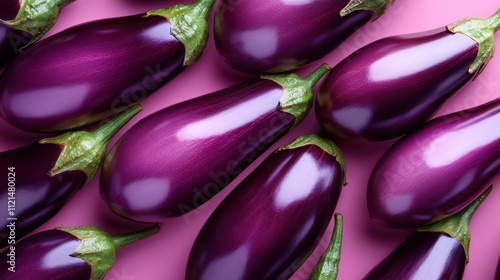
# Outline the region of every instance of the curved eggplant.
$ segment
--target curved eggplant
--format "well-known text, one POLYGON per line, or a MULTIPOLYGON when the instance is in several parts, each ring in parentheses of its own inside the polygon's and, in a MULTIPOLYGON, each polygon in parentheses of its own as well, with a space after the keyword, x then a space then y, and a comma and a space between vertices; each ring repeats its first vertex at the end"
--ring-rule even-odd
POLYGON ((339 0, 280 1, 259 0, 222 0, 219 5, 215 15, 214 28, 214 36, 217 49, 226 62, 234 68, 243 72, 256 73, 276 73, 287 72, 304 66, 323 57, 339 45, 348 37, 363 25, 384 13, 385 9, 395 0, 363 0, 359 1, 339 0))
POLYGON ((100 181, 101 194, 113 211, 119 215, 132 220, 146 222, 156 222, 170 217, 182 215, 200 206, 221 190, 272 144, 303 119, 310 108, 312 97, 312 86, 329 70, 327 66, 322 66, 303 80, 294 74, 267 76, 177 104, 159 111, 141 120, 128 131, 116 144, 107 157, 102 170, 100 181))
POLYGON ((72 129, 93 123, 115 114, 147 97, 198 59, 205 46, 208 35, 207 18, 215 0, 200 0, 190 5, 176 5, 169 8, 126 17, 100 20, 74 26, 44 40, 26 51, 7 67, 0 78, 0 114, 7 122, 20 129, 33 132, 51 132, 72 129))
POLYGON ((38 41, 45 33, 49 31, 56 22, 62 9, 76 0, 47 0, 43 1, 35 0, 3 0, 0 4, 0 69, 4 67, 9 62, 19 54, 19 52, 38 41))
POLYGON ((71 228, 61 227, 37 233, 7 248, 1 253, 0 260, 2 268, 0 272, 0 279, 21 280, 35 279, 40 280, 101 280, 114 263, 117 249, 152 235, 159 231, 159 227, 156 225, 133 233, 118 235, 110 235, 96 227, 86 226, 71 228))
POLYGON ((491 191, 491 186, 480 196, 462 211, 454 215, 427 227, 419 229, 418 232, 412 234, 389 255, 368 273, 362 280, 403 279, 421 280, 434 279, 439 280, 462 279, 466 263, 469 259, 470 234, 468 225, 474 213, 491 191))
POLYGON ((500 98, 474 108, 440 117, 430 121, 416 132, 407 135, 394 144, 382 157, 376 165, 369 180, 367 199, 370 216, 375 221, 383 225, 394 228, 415 228, 449 216, 463 208, 482 192, 500 172, 500 98))
POLYGON ((360 49, 334 67, 322 84, 318 92, 316 102, 316 117, 321 126, 330 133, 343 138, 382 141, 399 137, 415 129, 433 115, 442 103, 480 73, 493 55, 494 35, 493 29, 499 29, 500 10, 487 20, 475 19, 467 19, 441 29, 415 34, 390 37, 376 41, 360 49), (478 34, 485 36, 477 38, 478 34), (465 27, 470 29, 463 31, 465 27))
POLYGON ((0 153, 0 179, 7 184, 5 188, 0 189, 0 204, 7 206, 5 211, 0 211, 0 248, 11 243, 13 238, 20 239, 43 224, 55 215, 75 193, 90 181, 103 161, 106 147, 110 139, 124 124, 140 110, 140 106, 134 106, 103 126, 90 133, 85 131, 71 132, 49 139, 45 139, 35 144, 0 153), (14 236, 10 235, 11 231, 16 231, 14 236))
POLYGON ((345 179, 345 166, 341 152, 331 140, 326 140, 313 135, 300 137, 290 144, 279 149, 268 157, 265 161, 229 194, 212 214, 198 235, 190 254, 186 271, 186 280, 214 280, 225 279, 252 280, 257 279, 264 280, 287 279, 306 259, 318 244, 332 217, 345 179))

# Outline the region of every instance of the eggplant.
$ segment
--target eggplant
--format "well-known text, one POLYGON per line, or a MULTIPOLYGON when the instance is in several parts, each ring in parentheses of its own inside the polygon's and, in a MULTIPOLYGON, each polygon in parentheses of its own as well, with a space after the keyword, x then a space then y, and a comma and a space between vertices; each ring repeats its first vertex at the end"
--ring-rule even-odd
POLYGON ((198 59, 204 49, 208 36, 207 19, 215 0, 200 0, 190 5, 175 5, 169 8, 156 10, 143 14, 94 21, 69 28, 40 42, 25 52, 6 68, 0 79, 0 116, 17 128, 32 132, 51 132, 72 129, 93 123, 120 112, 150 95, 198 59))
POLYGON ((81 131, 73 132, 42 140, 38 143, 0 153, 0 169, 4 171, 0 173, 0 179, 6 183, 6 187, 0 189, 0 204, 6 206, 5 211, 0 211, 0 247, 10 244, 13 240, 22 238, 53 217, 69 200, 78 190, 91 181, 104 159, 107 144, 115 133, 131 118, 140 111, 140 107, 136 105, 125 111, 114 119, 92 132, 81 131), (15 231, 15 235, 10 234, 15 231))
POLYGON ((186 280, 214 280, 225 279, 252 280, 256 279, 264 280, 287 279, 307 258, 317 246, 333 215, 345 178, 345 164, 341 151, 333 142, 314 135, 301 136, 291 143, 282 147, 265 159, 263 163, 247 177, 225 198, 208 219, 199 233, 191 250, 186 271, 186 280))
POLYGON ((0 4, 0 69, 17 56, 23 50, 36 42, 46 33, 51 29, 56 22, 62 9, 76 0, 46 0, 42 1, 36 0, 3 0, 0 4))
POLYGON ((19 280, 29 280, 33 279, 42 280, 101 280, 113 265, 116 257, 116 251, 125 246, 152 235, 159 231, 158 224, 154 226, 132 233, 117 235, 111 235, 98 228, 91 226, 69 227, 60 227, 35 234, 5 249, 0 256, 0 261, 2 268, 0 272, 0 279, 19 280))
POLYGON ((272 144, 297 124, 301 122, 311 107, 312 99, 312 87, 330 69, 324 64, 303 80, 294 74, 266 76, 183 102, 163 109, 141 120, 125 133, 108 154, 102 169, 100 180, 101 195, 112 211, 121 216, 131 220, 143 222, 158 222, 171 217, 180 216, 199 207, 220 191, 272 144))
POLYGON ((332 235, 331 240, 324 254, 320 258, 316 266, 314 268, 310 280, 336 280, 338 276, 340 257, 341 248, 342 242, 343 218, 342 214, 336 213, 335 216, 335 222, 334 231, 332 235))
POLYGON ((498 280, 500 279, 500 258, 499 256, 498 265, 497 263, 497 268, 495 276, 495 279, 498 280))
POLYGON ((438 220, 451 215, 462 209, 482 192, 487 186, 500 172, 500 97, 481 106, 447 115, 431 120, 417 131, 407 135, 390 147, 377 163, 371 174, 367 194, 368 210, 373 221, 392 228, 415 228, 438 220))
POLYGON ((414 130, 431 117, 440 106, 448 98, 481 73, 494 53, 494 32, 500 28, 500 9, 494 15, 487 19, 470 18, 451 24, 444 28, 413 34, 388 37, 371 43, 352 54, 334 67, 319 88, 316 101, 316 117, 323 129, 338 137, 350 139, 358 139, 374 141, 384 141, 399 137, 414 130))
POLYGON ((302 67, 323 57, 338 46, 348 37, 363 25, 379 17, 394 0, 315 0, 303 1, 249 0, 222 0, 216 11, 214 23, 214 36, 217 49, 219 53, 228 64, 237 70, 250 73, 276 73, 287 72, 302 67))
POLYGON ((481 195, 463 210, 454 215, 429 226, 420 229, 416 232, 412 234, 389 255, 375 267, 363 278, 364 280, 391 279, 403 279, 422 280, 433 279, 440 280, 457 279, 462 279, 466 263, 469 261, 469 249, 470 241, 469 222, 476 210, 488 195, 492 188, 490 187, 481 195))

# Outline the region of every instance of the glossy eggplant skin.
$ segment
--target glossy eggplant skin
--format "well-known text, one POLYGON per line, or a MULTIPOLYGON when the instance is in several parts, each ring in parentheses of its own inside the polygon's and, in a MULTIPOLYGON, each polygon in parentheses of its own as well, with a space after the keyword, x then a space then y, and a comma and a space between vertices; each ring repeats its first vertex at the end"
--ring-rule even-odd
POLYGON ((387 257, 374 268, 363 278, 364 280, 389 279, 397 279, 420 280, 433 279, 437 280, 462 279, 466 263, 466 258, 464 249, 460 243, 455 239, 443 233, 429 232, 415 232, 400 245, 387 257))
MULTIPOLYGON (((17 48, 13 46, 13 42, 18 42, 23 41, 28 42, 31 37, 28 33, 17 30, 11 29, 0 23, 0 69, 4 67, 7 63, 15 57, 18 52, 19 46, 17 48)), ((5 20, 10 20, 15 18, 20 8, 20 0, 2 0, 0 3, 0 19, 5 20)))
POLYGON ((415 129, 431 117, 443 102, 467 83, 474 76, 468 73, 468 69, 476 57, 478 49, 477 43, 465 35, 451 33, 443 29, 439 29, 422 33, 385 38, 369 44, 342 61, 327 75, 318 92, 316 102, 316 116, 318 121, 325 130, 341 138, 381 141, 392 139, 403 135, 415 129))
POLYGON ((0 261, 2 265, 0 272, 0 279, 21 280, 63 280, 67 279, 76 280, 90 280, 91 268, 86 262, 79 258, 71 256, 80 244, 80 240, 76 237, 66 232, 58 230, 49 230, 38 233, 12 245, 15 247, 15 273, 6 269, 9 267, 8 261, 11 259, 8 255, 10 251, 10 246, 0 254, 0 261))
POLYGON ((349 0, 280 1, 258 0, 250 0, 240 1, 222 0, 219 5, 215 15, 214 28, 214 36, 217 49, 226 62, 234 68, 243 72, 256 73, 276 73, 287 72, 304 66, 323 57, 340 44, 360 27, 370 21, 373 17, 372 12, 366 11, 357 11, 343 17, 340 16, 340 11, 348 4, 349 0))
POLYGON ((200 279, 209 280, 228 279, 249 280, 258 279, 262 280, 287 279, 302 264, 319 242, 331 219, 342 188, 343 172, 338 162, 329 154, 317 146, 309 145, 295 149, 279 151, 272 154, 232 192, 217 208, 202 228, 192 248, 186 271, 186 280, 195 280, 200 279))
POLYGON ((499 280, 500 278, 500 258, 499 256, 498 265, 497 263, 497 268, 496 272, 495 277, 494 279, 499 280))
POLYGON ((15 185, 15 210, 13 216, 9 216, 7 205, 13 206, 9 201, 10 196, 7 186, 0 189, 0 203, 6 206, 4 211, 0 211, 0 248, 8 244, 10 230, 7 226, 12 222, 7 218, 15 218, 15 236, 17 240, 23 237, 53 217, 74 194, 85 184, 87 177, 83 171, 67 171, 51 178, 48 173, 55 163, 61 152, 61 148, 57 145, 51 144, 33 144, 24 147, 0 153, 0 179, 4 182, 10 182, 13 177, 15 185), (8 168, 14 168, 12 173, 8 168))
POLYGON ((394 144, 382 157, 376 165, 370 177, 367 196, 368 209, 372 219, 380 224, 394 228, 416 228, 451 215, 462 209, 478 196, 500 172, 500 131, 498 127, 500 120, 500 98, 468 110, 443 116, 430 121, 417 131, 407 135, 394 144))
POLYGON ((0 78, 1 116, 10 123, 20 129, 33 132, 58 131, 71 129, 92 123, 118 113, 127 107, 145 98, 183 70, 184 45, 170 34, 170 24, 164 17, 135 15, 132 16, 94 21, 69 28, 36 44, 10 63, 0 78))
POLYGON ((171 217, 182 215, 200 206, 221 190, 246 167, 279 138, 291 129, 295 121, 294 115, 279 111, 277 107, 284 92, 283 87, 273 81, 258 79, 177 104, 159 111, 141 120, 122 136, 106 158, 102 171, 100 181, 101 194, 113 211, 119 215, 132 220, 146 222, 156 222, 171 217))

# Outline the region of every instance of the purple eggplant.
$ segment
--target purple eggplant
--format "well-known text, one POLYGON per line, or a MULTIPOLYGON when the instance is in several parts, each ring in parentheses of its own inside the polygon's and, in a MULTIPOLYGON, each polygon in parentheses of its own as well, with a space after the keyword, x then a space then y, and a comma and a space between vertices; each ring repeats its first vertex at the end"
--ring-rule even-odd
POLYGON ((407 279, 420 280, 435 279, 437 280, 462 279, 466 263, 469 259, 470 234, 468 225, 474 213, 490 192, 492 188, 490 187, 481 195, 463 210, 460 212, 436 223, 420 229, 411 235, 388 256, 367 274, 363 279, 366 280, 389 279, 407 279))
POLYGON ((367 195, 367 199, 370 216, 375 221, 383 225, 394 228, 415 228, 449 216, 463 208, 481 193, 500 172, 500 98, 474 108, 443 116, 430 121, 417 131, 407 135, 394 144, 382 157, 376 165, 370 177, 367 195))
POLYGON ((45 33, 49 31, 56 22, 62 9, 69 4, 76 0, 46 0, 42 1, 36 0, 3 0, 0 4, 0 69, 19 54, 19 52, 38 41, 45 33))
POLYGON ((0 179, 6 183, 6 187, 0 189, 0 204, 6 206, 5 211, 0 211, 0 248, 16 239, 20 239, 43 224, 55 215, 75 193, 93 178, 97 170, 103 161, 106 147, 112 136, 132 117, 140 110, 140 106, 133 106, 111 121, 92 132, 81 131, 77 132, 71 132, 52 138, 42 140, 38 143, 8 151, 0 152, 0 179), (16 232, 12 236, 11 232, 16 232))
POLYGON ((314 268, 310 280, 336 280, 338 276, 339 266, 340 260, 341 254, 340 256, 342 241, 343 217, 341 214, 337 213, 335 216, 335 223, 334 230, 332 235, 331 240, 325 252, 321 257, 316 266, 314 268))
POLYGON ((212 214, 201 230, 191 250, 186 271, 186 280, 214 280, 225 279, 252 280, 257 279, 262 280, 287 279, 307 258, 318 244, 332 217, 345 179, 345 165, 343 157, 337 146, 330 140, 323 139, 315 135, 311 135, 298 138, 290 144, 280 148, 272 154, 225 198, 212 214))
POLYGON ((72 228, 60 227, 35 234, 6 248, 0 255, 0 279, 19 280, 30 280, 34 279, 41 280, 101 280, 114 263, 117 249, 152 235, 159 231, 159 227, 157 225, 132 233, 117 235, 111 235, 95 227, 89 226, 84 226, 72 228))
POLYGON ((111 116, 147 97, 198 59, 205 46, 208 35, 207 19, 215 0, 200 0, 190 5, 176 5, 166 9, 151 11, 146 14, 94 21, 69 28, 40 42, 25 52, 6 68, 0 79, 0 115, 9 123, 20 129, 33 132, 61 131, 83 126, 111 116))
POLYGON ((318 92, 316 102, 316 118, 323 128, 330 133, 342 138, 381 141, 392 139, 403 135, 415 129, 432 116, 442 103, 480 73, 494 54, 494 30, 500 29, 500 9, 493 16, 485 20, 474 18, 465 20, 449 25, 445 28, 415 34, 390 37, 376 41, 360 49, 334 67, 322 84, 318 92))
POLYGON ((385 10, 394 0, 320 0, 298 1, 254 0, 222 0, 219 5, 215 15, 214 32, 216 46, 220 54, 229 65, 238 70, 251 73, 274 73, 287 72, 304 66, 323 57, 339 45, 348 37, 363 25, 383 14, 385 10))
POLYGON ((104 163, 100 179, 101 194, 113 211, 121 216, 132 220, 146 222, 157 222, 170 217, 182 215, 197 208, 220 191, 271 145, 303 119, 311 107, 312 87, 329 69, 324 64, 303 80, 294 74, 267 76, 177 104, 159 111, 141 120, 128 131, 124 135, 111 150, 104 163))
POLYGON ((493 279, 500 280, 500 258, 499 256, 498 265, 497 263, 497 268, 495 276, 495 278, 493 279))

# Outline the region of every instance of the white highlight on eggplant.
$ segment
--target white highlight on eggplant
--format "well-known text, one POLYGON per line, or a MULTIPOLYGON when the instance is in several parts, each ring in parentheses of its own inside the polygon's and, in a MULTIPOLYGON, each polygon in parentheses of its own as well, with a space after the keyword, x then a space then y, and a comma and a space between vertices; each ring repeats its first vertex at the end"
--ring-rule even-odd
MULTIPOLYGON (((450 165, 457 161, 466 157, 475 150, 479 149, 500 138, 500 131, 499 126, 500 112, 495 117, 491 116, 479 121, 473 125, 462 124, 461 127, 457 127, 454 131, 444 133, 429 143, 424 149, 424 160, 429 167, 442 167, 450 165)), ((470 121, 478 121, 474 119, 470 121)))
POLYGON ((66 112, 70 113, 74 111, 87 101, 87 94, 90 90, 90 85, 86 84, 79 84, 81 85, 53 87, 49 89, 44 89, 36 90, 19 94, 9 94, 12 98, 11 102, 12 111, 15 111, 19 117, 32 118, 38 118, 46 116, 51 116, 53 112, 57 112, 59 114, 66 112), (31 106, 27 107, 26 104, 37 104, 37 106, 31 106), (49 100, 58 100, 58 102, 53 102, 49 100))
POLYGON ((429 249, 430 253, 426 257, 421 265, 419 265, 419 269, 415 273, 411 279, 436 279, 434 278, 442 275, 435 275, 436 271, 440 271, 440 268, 445 267, 445 265, 448 260, 448 252, 451 250, 444 248, 446 247, 452 249, 455 245, 456 240, 452 238, 440 238, 433 247, 440 248, 439 250, 433 249, 429 249))
POLYGON ((284 208, 293 203, 308 197, 315 189, 315 185, 311 184, 311 178, 318 178, 320 174, 314 157, 308 154, 305 154, 298 160, 301 161, 296 164, 287 172, 287 176, 283 179, 281 183, 277 188, 275 194, 275 200, 274 198, 276 209, 284 208), (312 167, 305 170, 304 167, 306 166, 312 167), (299 163, 304 162, 306 163, 299 163))
MULTIPOLYGON (((267 95, 250 99, 211 116, 201 119, 200 121, 194 122, 188 124, 177 132, 176 136, 180 141, 191 140, 198 140, 220 135, 223 135, 233 130, 241 127, 245 125, 249 125, 255 121, 255 116, 262 115, 276 108, 277 104, 272 99, 276 99, 275 94, 265 94, 267 95)), ((281 91, 281 89, 277 89, 277 91, 281 91)))
POLYGON ((338 110, 333 113, 333 117, 336 121, 344 126, 349 128, 353 132, 361 132, 369 124, 372 117, 372 112, 370 109, 356 106, 351 106, 353 107, 348 107, 338 110))
POLYGON ((78 258, 69 257, 73 253, 78 246, 79 241, 75 238, 74 242, 65 242, 47 252, 43 257, 42 261, 44 268, 49 269, 53 269, 61 267, 67 267, 73 264, 81 264, 82 260, 78 258), (61 257, 66 256, 68 257, 61 257))
POLYGON ((303 5, 308 4, 313 2, 313 0, 281 0, 287 5, 303 5))
POLYGON ((386 202, 385 204, 384 202, 385 210, 392 215, 396 215, 404 213, 410 209, 413 201, 412 195, 400 194, 402 195, 397 195, 391 196, 387 198, 386 202))
POLYGON ((277 51, 278 43, 279 32, 275 28, 269 27, 265 27, 258 29, 244 32, 236 39, 241 45, 242 50, 248 55, 254 58, 259 59, 264 59, 273 55, 277 51))
POLYGON ((123 191, 125 196, 134 199, 128 199, 129 207, 135 211, 139 211, 143 210, 152 209, 162 205, 168 197, 170 190, 170 184, 168 180, 161 178, 147 178, 145 179, 139 180, 125 186, 124 185, 123 191), (145 205, 144 201, 148 201, 145 205))
POLYGON ((208 265, 206 269, 202 274, 202 280, 211 279, 218 279, 220 275, 227 275, 231 277, 231 279, 242 279, 245 275, 246 265, 248 262, 250 251, 247 245, 243 245, 238 248, 229 254, 220 257, 214 260, 208 265))
POLYGON ((456 53, 445 47, 438 47, 439 45, 446 46, 446 42, 439 43, 448 39, 444 37, 438 40, 416 45, 405 49, 390 53, 380 58, 370 66, 369 71, 370 80, 375 81, 385 81, 398 79, 402 77, 413 75, 435 66, 453 57, 456 53))

